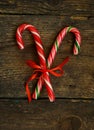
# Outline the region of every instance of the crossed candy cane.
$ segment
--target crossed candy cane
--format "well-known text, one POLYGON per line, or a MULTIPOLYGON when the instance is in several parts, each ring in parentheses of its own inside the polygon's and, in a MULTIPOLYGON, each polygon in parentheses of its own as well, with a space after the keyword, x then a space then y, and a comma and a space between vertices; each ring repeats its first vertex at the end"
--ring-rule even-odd
POLYGON ((40 65, 37 65, 34 61, 30 60, 27 60, 27 64, 34 69, 34 71, 32 75, 28 80, 26 83, 26 92, 28 97, 28 101, 31 102, 32 98, 37 99, 42 89, 42 86, 45 85, 47 90, 48 96, 50 101, 53 102, 55 99, 54 91, 53 90, 50 79, 49 73, 51 73, 53 75, 58 77, 63 75, 63 72, 62 67, 69 61, 69 57, 66 58, 61 64, 54 68, 50 69, 51 66, 55 58, 56 53, 62 42, 62 41, 67 33, 70 32, 74 33, 75 37, 75 41, 74 45, 73 50, 74 55, 77 55, 80 49, 81 39, 80 33, 77 28, 71 27, 71 26, 63 28, 61 31, 58 35, 56 39, 49 55, 46 63, 45 55, 41 39, 39 34, 36 28, 32 25, 27 24, 23 24, 19 26, 16 33, 16 37, 18 45, 18 46, 20 49, 24 49, 24 43, 22 37, 22 33, 24 30, 28 30, 32 33, 34 40, 36 44, 36 48, 38 55, 40 63, 40 65), (37 78, 39 77, 37 85, 32 95, 30 92, 30 90, 28 84, 31 81, 37 78), (58 69, 58 73, 57 71, 58 69))

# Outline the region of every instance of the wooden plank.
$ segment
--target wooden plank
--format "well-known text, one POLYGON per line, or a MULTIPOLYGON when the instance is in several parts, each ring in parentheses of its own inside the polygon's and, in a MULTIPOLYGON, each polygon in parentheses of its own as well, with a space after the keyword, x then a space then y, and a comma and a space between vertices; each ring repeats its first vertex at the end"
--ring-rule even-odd
POLYGON ((29 1, 25 0, 18 0, 20 1, 14 0, 5 0, 7 1, 0 0, 0 13, 3 14, 10 14, 8 13, 13 14, 39 14, 56 15, 64 15, 71 16, 69 15, 81 16, 79 15, 83 16, 87 16, 89 18, 93 16, 94 16, 94 2, 93 4, 92 0, 78 0, 80 1, 73 0, 69 1, 71 0, 64 0, 66 1, 60 0, 56 0, 52 1, 46 0, 42 1, 44 0, 34 0, 36 1, 27 0, 29 1))
POLYGON ((48 130, 54 129, 52 130, 63 130, 61 129, 68 130, 93 130, 94 128, 94 101, 88 100, 89 101, 69 100, 64 100, 60 99, 53 103, 51 103, 47 100, 43 100, 33 101, 29 105, 26 101, 22 100, 0 100, 0 130, 9 130, 13 129, 14 130, 18 130, 20 127, 20 130, 29 130, 27 129, 35 130, 39 130, 43 129, 48 130))
MULTIPOLYGON (((80 98, 78 97, 87 98, 94 98, 94 78, 93 74, 94 70, 94 62, 93 57, 87 58, 89 57, 75 57, 71 56, 71 59, 69 63, 64 67, 65 73, 65 75, 59 78, 58 78, 51 76, 51 79, 54 90, 57 97, 63 97, 80 98)), ((8 54, 11 58, 8 57, 1 61, 2 65, 0 67, 0 89, 0 97, 25 97, 25 94, 24 85, 29 76, 32 74, 32 69, 28 67, 25 63, 25 59, 24 61, 23 58, 25 55, 18 52, 19 53, 14 53, 18 51, 10 51, 10 53, 8 54), (12 58, 11 55, 11 54, 13 54, 12 58), (19 56, 17 55, 22 54, 19 56)), ((43 91, 41 94, 42 98, 43 97, 47 96, 47 93, 43 91)), ((33 85, 32 83, 28 86, 30 86, 31 90, 36 86, 33 82, 33 85)), ((58 61, 59 63, 61 62, 57 60, 56 62, 58 66, 58 61)), ((30 56, 29 54, 28 58, 30 56)), ((13 50, 12 48, 11 50, 13 50)))
MULTIPOLYGON (((54 89, 57 97, 67 97, 76 98, 74 97, 90 98, 94 97, 94 73, 94 59, 94 49, 93 51, 94 45, 94 39, 93 35, 94 29, 92 28, 94 20, 94 19, 90 20, 86 19, 79 19, 78 17, 70 18, 58 16, 29 16, 5 15, 1 15, 0 18, 0 25, 1 29, 0 33, 0 87, 0 97, 25 97, 24 83, 28 78, 31 75, 32 71, 25 63, 25 60, 29 59, 33 59, 34 60, 38 63, 38 61, 36 57, 37 56, 33 42, 31 36, 28 32, 23 33, 24 40, 26 44, 26 48, 22 51, 17 48, 17 46, 15 38, 15 34, 17 26, 22 23, 28 19, 28 23, 34 24, 39 30, 40 33, 43 40, 45 50, 47 58, 47 56, 54 40, 57 34, 60 30, 61 28, 66 26, 67 25, 75 25, 81 31, 82 39, 82 43, 81 50, 80 54, 76 57, 72 55, 72 45, 74 41, 73 39, 74 39, 73 35, 69 34, 67 35, 62 44, 58 52, 54 64, 53 62, 53 66, 55 66, 62 62, 62 58, 63 60, 67 55, 71 55, 71 59, 69 63, 64 67, 65 73, 64 77, 59 78, 51 77, 53 86, 54 89)), ((41 95, 42 97, 46 97, 47 95, 45 91, 44 93, 45 89, 41 95)), ((33 84, 31 82, 30 88, 32 89, 33 84)))
MULTIPOLYGON (((0 25, 1 29, 0 34, 0 48, 15 46, 16 46, 15 34, 16 32, 17 27, 21 24, 27 22, 27 23, 35 25, 36 27, 39 31, 44 44, 43 44, 46 49, 44 50, 47 52, 46 50, 47 48, 50 49, 53 42, 59 31, 63 28, 67 26, 74 26, 78 28, 80 30, 82 38, 82 46, 81 48, 83 51, 82 55, 86 55, 88 54, 90 56, 94 56, 93 49, 94 45, 93 43, 94 39, 93 35, 94 33, 94 29, 92 28, 94 23, 94 18, 93 18, 89 20, 85 17, 69 17, 53 16, 45 16, 47 15, 41 16, 32 16, 34 15, 29 16, 23 15, 24 16, 16 15, 1 15, 0 18, 0 25)), ((30 45, 32 39, 31 35, 26 32, 25 31, 24 36, 23 35, 26 44, 24 45, 30 45)), ((65 45, 69 43, 68 47, 72 41, 73 43, 73 36, 69 34, 64 40, 63 43, 65 43, 65 45)))

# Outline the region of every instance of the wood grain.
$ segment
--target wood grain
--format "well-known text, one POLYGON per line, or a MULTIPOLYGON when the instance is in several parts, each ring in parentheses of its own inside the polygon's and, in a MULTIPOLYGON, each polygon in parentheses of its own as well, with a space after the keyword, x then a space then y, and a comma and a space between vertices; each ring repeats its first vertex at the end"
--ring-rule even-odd
MULTIPOLYGON (((94 56, 93 50, 94 44, 93 45, 94 36, 93 38, 94 31, 93 26, 94 22, 94 18, 90 19, 87 19, 87 17, 74 17, 56 16, 49 16, 45 15, 41 16, 40 15, 38 16, 34 15, 36 16, 30 15, 31 16, 22 15, 24 16, 16 15, 0 15, 0 25, 1 29, 0 34, 0 48, 15 46, 16 48, 16 41, 15 36, 16 30, 19 25, 23 23, 27 23, 32 24, 39 30, 41 37, 43 41, 44 48, 47 49, 48 47, 49 51, 57 35, 61 29, 67 26, 74 26, 78 28, 81 33, 82 39, 82 44, 81 48, 83 52, 82 51, 82 55, 85 55, 94 56)), ((33 42, 31 40, 33 39, 30 34, 25 32, 23 37, 25 41, 25 46, 33 42)), ((67 35, 63 42, 66 46, 66 43, 70 45, 71 41, 74 42, 73 40, 74 38, 73 36, 67 35)), ((46 50, 44 51, 48 52, 46 50)))
MULTIPOLYGON (((79 98, 93 98, 94 96, 94 66, 94 48, 94 39, 93 35, 94 33, 94 29, 92 28, 94 20, 94 19, 90 20, 86 19, 76 19, 58 16, 45 16, 47 15, 39 16, 30 16, 22 15, 24 16, 12 15, 1 15, 0 18, 0 24, 1 28, 0 41, 0 81, 1 79, 0 86, 1 86, 0 91, 0 97, 25 97, 25 94, 24 85, 29 76, 32 74, 32 69, 28 67, 25 63, 26 60, 29 59, 35 60, 38 64, 37 55, 37 53, 36 53, 33 39, 29 33, 30 32, 27 32, 23 33, 23 38, 26 44, 25 45, 25 49, 22 51, 17 48, 17 45, 15 35, 17 27, 18 26, 22 23, 28 19, 28 23, 33 24, 37 27, 41 35, 43 42, 44 48, 46 53, 46 57, 47 57, 53 44, 55 38, 58 32, 67 25, 74 25, 81 31, 82 41, 81 51, 79 55, 77 56, 73 56, 72 53, 72 48, 74 41, 74 37, 72 34, 68 34, 65 38, 56 56, 55 61, 52 66, 55 66, 62 62, 62 61, 67 55, 71 56, 70 62, 64 67, 65 73, 64 77, 58 78, 51 76, 52 84, 57 97, 79 98)), ((44 89, 41 95, 41 97, 47 97, 47 94, 45 89, 44 89)), ((30 88, 32 89, 35 85, 31 83, 30 88)))
POLYGON ((34 14, 42 15, 40 14, 54 15, 58 15, 75 16, 87 16, 89 18, 94 17, 94 2, 91 1, 93 0, 78 0, 80 1, 73 0, 69 1, 71 0, 56 0, 52 1, 48 0, 27 0, 29 1, 25 0, 4 0, 6 1, 0 0, 0 13, 3 14, 23 14, 21 15, 26 14, 26 15, 30 14, 32 14, 36 15, 34 14))
POLYGON ((94 128, 94 105, 94 101, 89 101, 91 100, 86 101, 74 100, 62 100, 60 99, 53 103, 51 103, 47 100, 42 100, 34 101, 33 100, 31 104, 29 104, 24 100, 1 100, 0 103, 0 130, 9 130, 13 129, 14 130, 18 130, 20 127, 20 130, 29 130, 27 129, 34 130, 41 130, 39 129, 48 130, 93 130, 94 128))
MULTIPOLYGON (((30 130, 90 130, 94 130, 94 2, 91 0, 52 0, 54 1, 48 0, 0 0, 0 130, 30 130), (39 31, 42 38, 43 43, 45 52, 47 57, 49 53, 55 39, 60 30, 66 26, 74 26, 78 28, 81 33, 82 39, 81 51, 78 56, 73 56, 72 51, 74 40, 74 35, 69 33, 65 38, 57 54, 54 62, 52 68, 60 63, 61 63, 64 58, 69 55, 70 59, 69 63, 63 68, 65 72, 64 76, 58 78, 51 76, 52 83, 56 96, 56 100, 54 103, 50 103, 48 99, 45 87, 44 86, 38 101, 33 100, 31 104, 28 104, 26 96, 24 87, 25 83, 30 75, 32 74, 33 70, 26 65, 25 62, 28 59, 32 59, 38 63, 38 60, 33 39, 30 33, 26 30, 23 34, 23 38, 25 43, 25 49, 21 51, 17 47, 15 36, 16 30, 18 26, 23 23, 33 24, 39 31)), ((36 87, 36 81, 29 83, 32 93, 35 85, 36 87)))

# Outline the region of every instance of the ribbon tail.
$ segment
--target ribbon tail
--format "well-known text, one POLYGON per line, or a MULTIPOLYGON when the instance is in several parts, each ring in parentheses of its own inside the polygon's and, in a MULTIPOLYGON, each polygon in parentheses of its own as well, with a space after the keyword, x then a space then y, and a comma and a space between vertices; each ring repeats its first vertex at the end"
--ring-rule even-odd
POLYGON ((27 86, 25 86, 28 99, 28 102, 31 102, 32 101, 31 94, 28 84, 25 85, 27 86))
POLYGON ((70 58, 68 57, 67 56, 64 60, 59 66, 61 68, 68 62, 70 58))
POLYGON ((25 87, 28 99, 29 103, 30 101, 31 103, 32 99, 31 93, 29 88, 28 83, 36 78, 37 78, 37 73, 34 74, 30 77, 26 83, 25 87))

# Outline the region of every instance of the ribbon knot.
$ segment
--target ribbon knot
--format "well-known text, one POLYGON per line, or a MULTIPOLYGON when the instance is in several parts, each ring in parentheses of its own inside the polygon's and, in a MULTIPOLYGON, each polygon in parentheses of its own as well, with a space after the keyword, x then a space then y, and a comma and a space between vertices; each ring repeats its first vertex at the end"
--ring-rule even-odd
POLYGON ((33 97, 34 99, 34 95, 32 93, 32 97, 28 86, 28 84, 29 82, 37 78, 41 80, 43 86, 44 82, 46 85, 47 83, 45 80, 46 77, 47 79, 47 73, 49 73, 57 77, 59 77, 63 75, 64 74, 63 67, 69 60, 69 57, 68 57, 66 58, 65 59, 62 63, 55 67, 51 69, 47 67, 45 67, 45 68, 38 65, 33 61, 31 60, 27 60, 26 62, 28 66, 34 69, 34 72, 33 73, 26 83, 26 90, 29 101, 30 102, 33 97))

